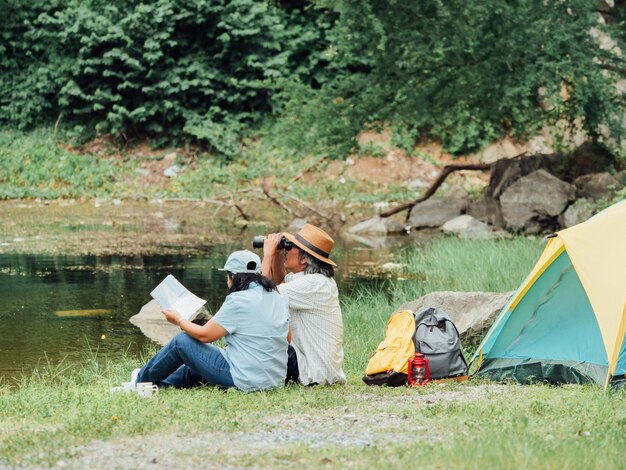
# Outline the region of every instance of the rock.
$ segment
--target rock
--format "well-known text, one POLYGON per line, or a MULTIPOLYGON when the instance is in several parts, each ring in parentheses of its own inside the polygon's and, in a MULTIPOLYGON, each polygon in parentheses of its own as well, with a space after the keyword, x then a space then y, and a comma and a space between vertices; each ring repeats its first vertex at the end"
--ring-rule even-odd
POLYGON ((571 227, 587 220, 593 215, 591 205, 587 199, 578 199, 572 204, 566 210, 559 218, 560 225, 565 228, 571 227))
MULTIPOLYGON (((162 313, 161 307, 155 300, 151 300, 141 308, 140 312, 129 319, 129 321, 140 329, 144 335, 161 345, 165 345, 169 340, 181 331, 177 326, 166 321, 162 313)), ((194 323, 202 323, 211 317, 209 313, 203 306, 203 310, 198 319, 194 320, 194 323)))
POLYGON ((418 204, 412 208, 408 222, 410 226, 415 228, 428 227, 440 227, 448 221, 464 213, 469 205, 469 198, 466 192, 462 188, 457 186, 451 189, 450 194, 437 198, 431 198, 418 204))
POLYGON ((294 234, 300 231, 304 225, 308 223, 307 220, 301 218, 297 218, 293 220, 287 228, 286 231, 290 233, 294 233, 294 234))
POLYGON ((448 313, 455 324, 461 336, 465 338, 476 335, 482 335, 484 331, 490 327, 494 320, 514 293, 514 291, 506 293, 437 291, 430 293, 416 300, 403 304, 398 310, 407 309, 417 312, 430 307, 437 307, 448 313))
POLYGON ((491 226, 480 221, 469 215, 464 214, 446 222, 442 227, 443 232, 448 233, 467 238, 491 238, 496 235, 491 226))
POLYGON ((175 164, 163 170, 163 175, 167 177, 172 178, 176 177, 177 175, 182 169, 180 166, 175 164))
POLYGON ((539 154, 523 158, 499 160, 492 165, 490 176, 489 186, 487 192, 488 196, 498 199, 506 190, 510 186, 521 178, 527 175, 542 168, 552 174, 557 173, 557 169, 562 165, 562 157, 557 154, 539 154))
POLYGON ((556 228, 557 218, 575 197, 575 187, 557 178, 544 170, 537 170, 524 177, 519 179, 506 189, 500 197, 500 204, 506 227, 515 231, 524 230, 528 233, 539 233, 547 229, 552 230, 556 228))
POLYGON ((402 269, 407 265, 397 263, 389 262, 387 262, 380 266, 380 270, 385 271, 397 271, 402 269))
POLYGON ((496 227, 504 227, 504 222, 498 201, 488 196, 486 196, 474 201, 471 201, 466 212, 476 219, 480 221, 496 227))
POLYGON ((394 235, 389 236, 377 234, 358 234, 345 232, 342 236, 347 240, 357 242, 374 249, 385 249, 390 248, 399 244, 406 240, 406 236, 394 235))
POLYGON ((389 233, 401 233, 406 231, 404 224, 388 217, 376 216, 361 222, 351 227, 347 232, 354 234, 377 234, 386 235, 389 233))
POLYGON ((623 184, 615 177, 605 172, 601 173, 595 173, 581 176, 574 180, 574 184, 578 189, 581 195, 585 198, 591 199, 595 201, 604 198, 609 198, 613 196, 616 191, 623 188, 623 184))
POLYGON ((175 163, 177 157, 177 153, 175 152, 171 152, 164 155, 163 160, 163 162, 165 162, 170 165, 174 164, 174 161, 175 163))

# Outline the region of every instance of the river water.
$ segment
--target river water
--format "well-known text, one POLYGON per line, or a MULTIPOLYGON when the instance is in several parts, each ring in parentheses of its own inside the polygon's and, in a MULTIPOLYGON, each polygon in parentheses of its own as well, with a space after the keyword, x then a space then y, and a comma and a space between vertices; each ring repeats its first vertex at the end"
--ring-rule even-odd
MULTIPOLYGON (((92 256, 0 254, 0 296, 3 308, 0 312, 0 380, 14 381, 24 374, 29 375, 35 370, 56 369, 71 367, 91 358, 100 361, 118 358, 126 354, 137 354, 151 342, 129 320, 146 303, 151 300, 150 291, 168 274, 174 275, 191 291, 208 300, 207 307, 214 313, 224 300, 226 285, 224 273, 218 270, 230 252, 242 246, 215 245, 200 255, 132 256, 92 256)), ((338 264, 337 279, 341 295, 349 295, 361 286, 383 285, 385 279, 373 269, 368 269, 384 260, 385 251, 358 247, 338 247, 333 251, 338 264)))

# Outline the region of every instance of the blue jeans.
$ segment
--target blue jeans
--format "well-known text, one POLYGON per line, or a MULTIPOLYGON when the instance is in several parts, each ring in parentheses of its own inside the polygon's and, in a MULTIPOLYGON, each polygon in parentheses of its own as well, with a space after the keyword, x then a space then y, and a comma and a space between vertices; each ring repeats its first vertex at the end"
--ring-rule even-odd
POLYGON ((229 365, 222 354, 219 348, 210 344, 200 342, 185 333, 179 333, 155 355, 139 372, 137 382, 150 382, 155 383, 160 387, 172 386, 182 388, 188 388, 204 384, 216 385, 222 388, 234 387, 229 365))

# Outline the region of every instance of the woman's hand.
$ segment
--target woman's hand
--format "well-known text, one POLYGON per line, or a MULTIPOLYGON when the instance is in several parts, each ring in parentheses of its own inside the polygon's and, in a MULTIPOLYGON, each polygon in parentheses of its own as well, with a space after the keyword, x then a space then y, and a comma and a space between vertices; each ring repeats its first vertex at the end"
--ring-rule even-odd
POLYGON ((188 321, 181 324, 180 321, 183 317, 177 312, 173 310, 165 309, 162 312, 168 322, 181 327, 185 333, 202 342, 207 343, 215 341, 220 338, 227 335, 228 331, 211 319, 204 325, 198 325, 188 321))
POLYGON ((178 326, 179 322, 182 317, 179 313, 173 310, 165 309, 162 312, 168 322, 178 326))

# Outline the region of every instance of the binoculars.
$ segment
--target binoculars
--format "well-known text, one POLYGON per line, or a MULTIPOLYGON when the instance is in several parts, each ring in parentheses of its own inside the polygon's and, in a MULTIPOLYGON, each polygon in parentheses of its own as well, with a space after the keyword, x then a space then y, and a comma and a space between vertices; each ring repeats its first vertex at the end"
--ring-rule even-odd
MULTIPOLYGON (((277 248, 280 249, 290 249, 295 245, 283 236, 281 238, 277 248)), ((253 248, 263 248, 264 244, 265 237, 261 235, 262 236, 257 236, 253 237, 252 244, 253 248)))

